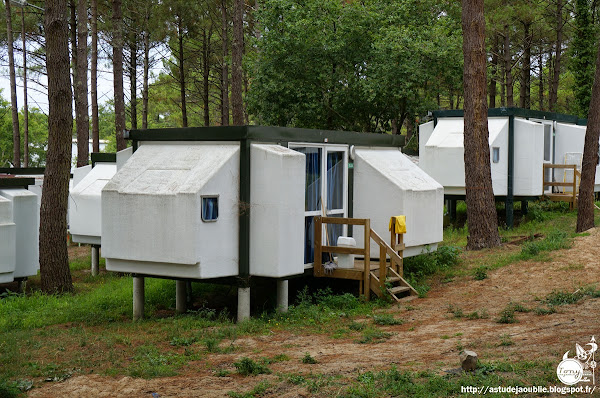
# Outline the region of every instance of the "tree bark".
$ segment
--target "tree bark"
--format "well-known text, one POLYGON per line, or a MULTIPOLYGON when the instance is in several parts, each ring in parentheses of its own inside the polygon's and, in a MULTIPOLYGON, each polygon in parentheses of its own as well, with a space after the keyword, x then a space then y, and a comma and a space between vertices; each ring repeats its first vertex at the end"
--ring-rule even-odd
POLYGON ((72 111, 72 95, 69 71, 65 66, 69 64, 69 57, 67 11, 67 0, 47 0, 45 12, 46 56, 46 66, 48 77, 48 95, 49 107, 48 126, 49 130, 47 155, 40 214, 39 254, 42 291, 49 293, 72 292, 73 288, 68 261, 67 240, 67 209, 69 188, 71 151, 71 137, 73 124, 72 111))
POLYGON ((178 19, 178 49, 179 53, 178 62, 179 72, 180 94, 181 99, 182 121, 182 127, 188 127, 187 109, 186 100, 186 86, 185 75, 184 56, 183 35, 183 31, 181 18, 177 17, 178 19))
POLYGON ((98 14, 98 0, 91 0, 91 63, 90 67, 91 71, 91 88, 90 86, 91 98, 92 124, 92 130, 93 152, 100 152, 99 143, 99 115, 97 87, 97 73, 98 51, 98 30, 97 26, 98 14))
POLYGON ((202 61, 203 69, 203 94, 202 92, 204 111, 204 126, 210 126, 210 120, 209 97, 209 86, 210 64, 210 42, 212 34, 212 28, 209 28, 208 35, 205 27, 202 34, 203 40, 202 44, 203 62, 202 61))
POLYGON ((558 98, 558 90, 560 74, 562 54, 563 30, 563 0, 557 0, 556 19, 556 25, 555 27, 556 35, 554 61, 552 72, 552 77, 549 96, 549 111, 555 111, 558 98))
POLYGON ((541 111, 545 110, 544 99, 544 84, 543 61, 543 55, 544 53, 542 49, 540 48, 539 56, 538 60, 539 76, 538 86, 539 108, 541 111))
POLYGON ((75 104, 76 124, 78 148, 77 159, 77 167, 85 166, 89 164, 89 125, 88 102, 88 95, 87 72, 88 67, 87 58, 87 40, 88 34, 87 21, 88 11, 87 0, 78 0, 77 11, 77 69, 75 89, 75 104))
POLYGON ((74 82, 76 82, 77 66, 77 32, 76 11, 77 7, 76 6, 75 0, 70 0, 69 4, 70 16, 70 26, 69 33, 71 48, 71 58, 72 80, 74 82))
POLYGON ((113 78, 114 94, 115 122, 117 149, 119 151, 126 148, 126 143, 123 134, 126 127, 125 122, 124 88, 123 81, 123 55, 122 2, 121 0, 112 0, 113 45, 113 78))
MULTIPOLYGON (((131 129, 138 129, 137 120, 137 47, 136 38, 133 33, 129 43, 130 53, 130 63, 129 67, 130 81, 130 103, 131 125, 131 129)), ((136 21, 134 19, 134 26, 136 25, 136 21)))
POLYGON ((144 43, 143 75, 142 100, 142 129, 148 129, 148 104, 149 88, 148 84, 149 74, 149 50, 150 44, 149 35, 150 37, 149 28, 149 23, 150 15, 149 11, 146 11, 145 20, 144 43))
POLYGON ((20 135, 17 100, 16 89, 16 78, 14 56, 14 46, 10 0, 5 0, 6 19, 7 27, 8 51, 10 81, 11 101, 12 121, 13 143, 13 167, 21 167, 20 154, 20 135))
POLYGON ((222 56, 221 63, 222 61, 221 74, 221 126, 229 126, 229 98, 228 75, 229 74, 227 61, 228 51, 228 24, 227 15, 226 0, 221 0, 221 26, 222 56))
POLYGON ((232 70, 231 93, 232 103, 233 125, 244 125, 243 91, 243 73, 242 68, 243 46, 243 22, 244 0, 234 0, 233 15, 233 34, 232 57, 232 70))
POLYGON ((577 224, 576 231, 581 232, 594 227, 594 189, 596 169, 598 162, 598 155, 600 132, 600 51, 598 51, 596 59, 596 68, 588 116, 588 120, 585 137, 580 186, 579 185, 578 207, 577 224))
POLYGON ((484 4, 484 0, 462 0, 462 15, 464 70, 464 154, 467 216, 469 232, 467 249, 479 249, 498 246, 500 242, 491 176, 488 125, 487 121, 486 62, 484 4))
POLYGON ((498 62, 499 40, 498 34, 494 34, 493 44, 491 50, 491 59, 490 63, 491 67, 491 74, 489 86, 489 108, 496 108, 497 82, 498 62))
POLYGON ((510 33, 508 25, 505 25, 504 30, 504 67, 506 87, 506 105, 509 107, 513 107, 514 105, 513 82, 512 69, 512 55, 510 49, 510 33))
POLYGON ((531 30, 531 23, 527 22, 523 22, 524 32, 524 48, 522 61, 520 95, 520 108, 530 109, 531 105, 530 95, 531 89, 531 46, 532 38, 530 28, 531 30))
POLYGON ((21 13, 22 36, 23 56, 23 95, 24 93, 23 102, 23 122, 24 126, 23 137, 24 141, 23 146, 24 150, 23 155, 23 165, 25 168, 29 167, 29 128, 28 108, 27 75, 27 48, 26 43, 25 24, 24 11, 22 8, 21 13))

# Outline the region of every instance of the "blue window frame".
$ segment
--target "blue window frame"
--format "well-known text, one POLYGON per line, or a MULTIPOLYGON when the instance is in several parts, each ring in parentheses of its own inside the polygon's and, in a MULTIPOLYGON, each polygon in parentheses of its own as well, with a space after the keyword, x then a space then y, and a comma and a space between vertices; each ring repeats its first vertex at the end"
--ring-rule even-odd
POLYGON ((213 222, 217 221, 218 217, 218 196, 202 196, 202 220, 205 222, 213 222))

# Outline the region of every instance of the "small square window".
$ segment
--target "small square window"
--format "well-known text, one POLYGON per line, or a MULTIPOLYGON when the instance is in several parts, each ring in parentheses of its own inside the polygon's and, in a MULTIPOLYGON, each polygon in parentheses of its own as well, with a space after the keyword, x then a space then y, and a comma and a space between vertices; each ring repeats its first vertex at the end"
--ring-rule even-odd
POLYGON ((212 222, 217 221, 218 217, 218 196, 209 196, 205 197, 202 197, 202 220, 205 222, 212 222))
POLYGON ((493 147, 492 156, 493 163, 499 163, 500 157, 500 148, 498 147, 493 147))

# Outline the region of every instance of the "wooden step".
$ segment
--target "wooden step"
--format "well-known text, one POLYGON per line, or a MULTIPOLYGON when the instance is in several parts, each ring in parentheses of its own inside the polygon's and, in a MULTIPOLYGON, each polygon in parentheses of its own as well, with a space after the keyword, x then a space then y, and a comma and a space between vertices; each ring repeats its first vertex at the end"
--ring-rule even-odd
POLYGON ((410 291, 410 288, 406 286, 398 286, 390 288, 388 290, 391 294, 396 295, 396 294, 405 292, 410 291))
POLYGON ((400 277, 389 277, 386 279, 386 283, 387 282, 393 283, 398 282, 402 280, 400 277))

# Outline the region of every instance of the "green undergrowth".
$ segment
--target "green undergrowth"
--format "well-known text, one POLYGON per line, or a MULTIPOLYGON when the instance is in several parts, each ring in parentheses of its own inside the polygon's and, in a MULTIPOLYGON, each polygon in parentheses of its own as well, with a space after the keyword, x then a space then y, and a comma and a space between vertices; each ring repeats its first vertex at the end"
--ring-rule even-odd
MULTIPOLYGON (((503 362, 480 363, 476 372, 441 375, 430 372, 413 372, 401 371, 395 368, 383 371, 360 373, 348 388, 339 396, 345 398, 371 398, 387 396, 419 398, 457 396, 466 396, 465 392, 461 392, 461 387, 470 386, 521 386, 544 385, 555 383, 555 373, 553 369, 554 364, 534 361, 525 361, 514 364, 503 362)), ((509 397, 509 394, 489 393, 485 396, 496 397, 509 397)))

